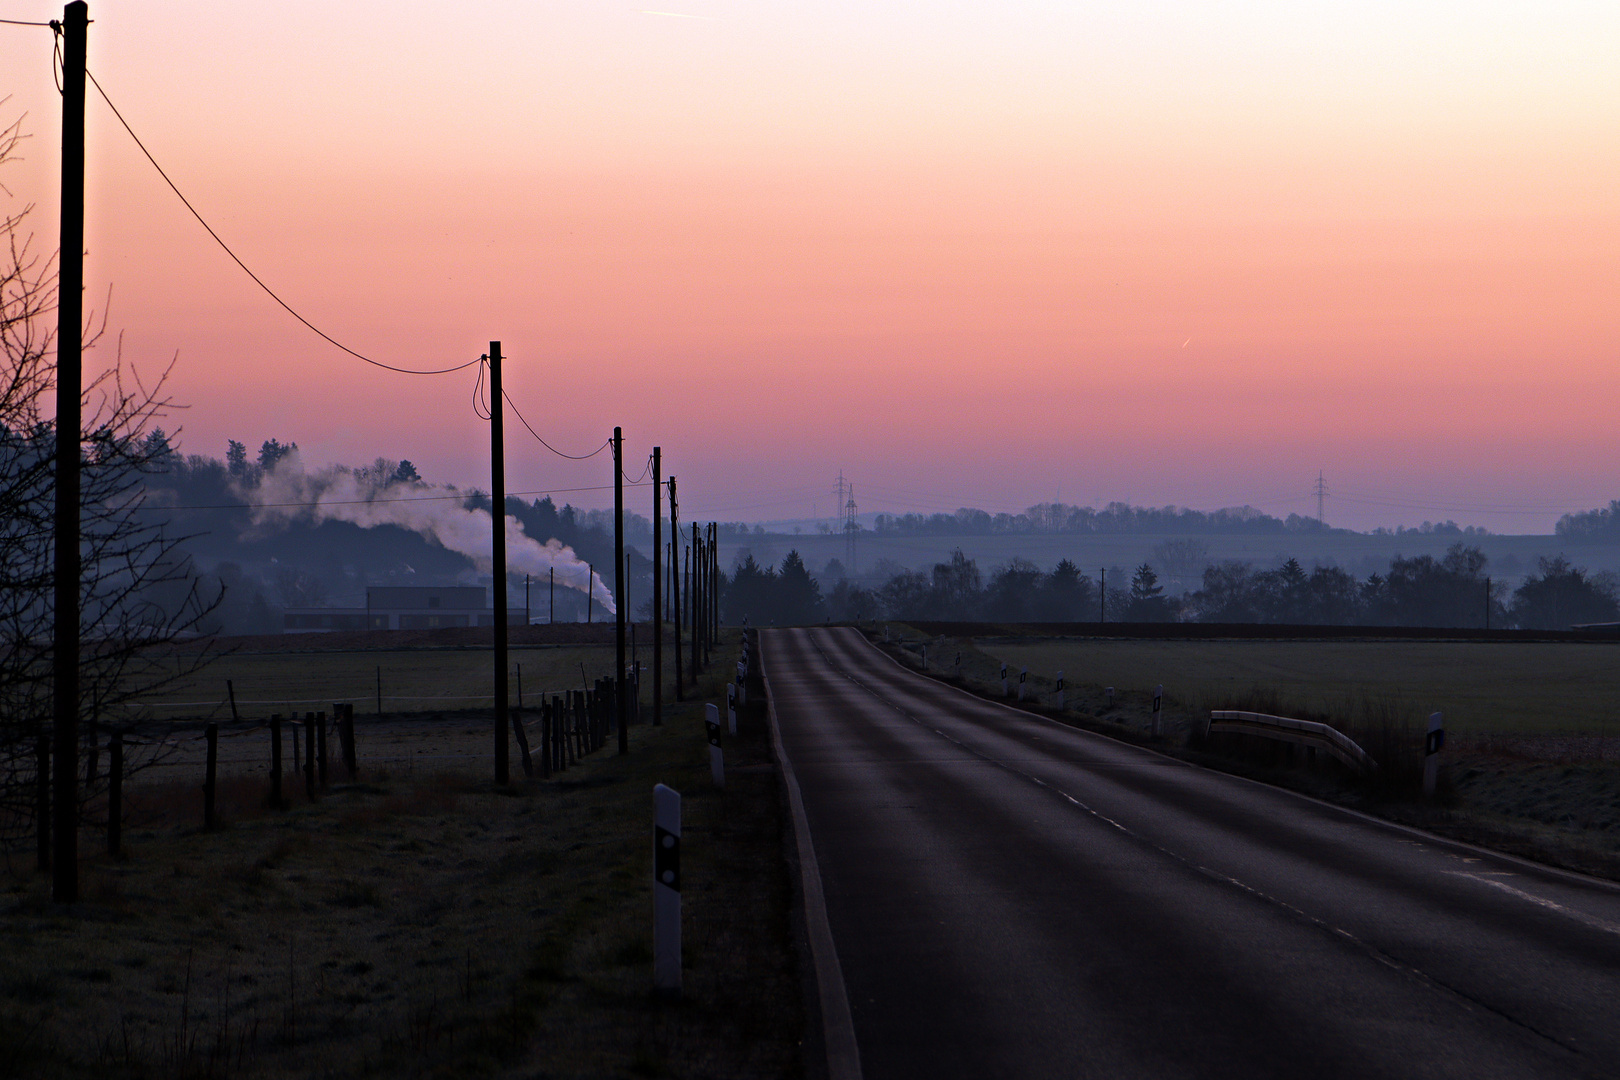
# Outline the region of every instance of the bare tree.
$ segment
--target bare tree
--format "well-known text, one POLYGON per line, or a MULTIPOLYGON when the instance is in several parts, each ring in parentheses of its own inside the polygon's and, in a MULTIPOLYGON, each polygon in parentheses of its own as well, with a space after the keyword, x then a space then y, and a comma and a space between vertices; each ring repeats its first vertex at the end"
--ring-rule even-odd
POLYGON ((1195 583, 1208 562, 1209 546, 1202 540, 1190 537, 1181 537, 1166 540, 1155 546, 1151 553, 1151 560, 1179 590, 1185 591, 1191 583, 1195 583))
MULTIPOLYGON (((145 478, 166 446, 146 438, 155 421, 172 407, 164 392, 167 369, 149 386, 115 352, 111 363, 83 391, 84 430, 81 441, 80 715, 87 738, 116 729, 132 736, 126 767, 134 770, 152 761, 162 741, 141 739, 138 699, 191 674, 208 658, 203 650, 183 660, 158 662, 154 650, 186 638, 220 598, 203 595, 191 567, 163 523, 141 513, 145 478)), ((9 850, 31 835, 38 811, 36 746, 51 726, 55 424, 48 410, 55 392, 55 318, 58 300, 57 257, 38 255, 25 228, 31 205, 0 215, 5 244, 0 251, 0 846, 9 850)), ((0 167, 15 159, 25 137, 20 119, 0 132, 0 167)), ((81 806, 97 799, 101 789, 93 782, 81 787, 81 806)), ((105 314, 85 340, 88 349, 104 338, 105 314)))

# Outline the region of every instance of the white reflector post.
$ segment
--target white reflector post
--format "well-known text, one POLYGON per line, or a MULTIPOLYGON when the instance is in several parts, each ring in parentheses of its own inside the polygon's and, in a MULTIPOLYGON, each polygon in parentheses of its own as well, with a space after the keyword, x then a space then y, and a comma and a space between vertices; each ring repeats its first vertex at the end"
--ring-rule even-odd
POLYGON ((1023 667, 1020 672, 1018 684, 1018 701, 1024 701, 1026 694, 1026 686, 1028 671, 1027 667, 1023 667))
POLYGON ((1162 684, 1156 686, 1152 701, 1152 735, 1157 738, 1162 735, 1162 713, 1163 689, 1162 684))
POLYGON ((1056 683, 1057 703, 1059 710, 1063 710, 1066 706, 1064 688, 1064 674, 1062 670, 1058 670, 1056 678, 1056 683))
POLYGON ((715 704, 710 703, 706 705, 706 720, 709 743, 710 743, 711 773, 714 785, 719 788, 724 788, 724 777, 723 754, 721 739, 721 729, 718 708, 715 704))
POLYGON ((662 783, 653 788, 655 825, 654 834, 654 991, 662 994, 679 995, 682 987, 681 956, 680 842, 681 834, 681 795, 662 783))
POLYGON ((732 735, 737 734, 737 688, 735 684, 727 684, 727 730, 732 735))
POLYGON ((1439 758, 1439 754, 1444 742, 1443 713, 1438 711, 1431 714, 1429 718, 1425 743, 1424 792, 1426 797, 1433 797, 1436 788, 1439 758))
POLYGON ((1004 697, 1010 696, 1007 665, 1004 661, 1000 667, 1000 675, 1002 692, 1004 697))

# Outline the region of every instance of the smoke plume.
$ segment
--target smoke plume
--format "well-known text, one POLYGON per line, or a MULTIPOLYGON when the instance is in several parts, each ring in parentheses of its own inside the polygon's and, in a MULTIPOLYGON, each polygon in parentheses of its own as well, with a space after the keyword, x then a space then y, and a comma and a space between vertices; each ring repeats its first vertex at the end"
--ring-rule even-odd
MULTIPOLYGON (((306 472, 293 456, 265 471, 259 484, 239 492, 250 505, 255 526, 303 521, 318 525, 327 520, 345 521, 367 529, 390 524, 406 529, 470 558, 479 571, 491 573, 492 515, 484 509, 467 509, 460 500, 466 496, 451 486, 420 483, 386 483, 387 478, 336 466, 313 473, 306 472)), ((543 543, 527 536, 518 520, 504 515, 508 573, 527 573, 541 578, 554 569, 557 583, 590 595, 607 614, 617 611, 611 591, 572 549, 553 538, 543 543)))

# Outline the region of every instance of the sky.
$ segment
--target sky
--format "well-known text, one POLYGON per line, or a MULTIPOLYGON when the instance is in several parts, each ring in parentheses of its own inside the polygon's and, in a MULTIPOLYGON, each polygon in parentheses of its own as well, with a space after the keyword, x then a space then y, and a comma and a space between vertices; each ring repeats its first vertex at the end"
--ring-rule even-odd
MULTIPOLYGON (((88 66, 164 170, 247 265, 303 316, 349 348, 397 367, 447 368, 503 343, 506 391, 531 426, 560 451, 588 453, 622 425, 631 476, 659 444, 688 521, 831 517, 840 469, 864 513, 1113 501, 1315 514, 1320 471, 1329 523, 1361 529, 1450 519, 1503 532, 1548 532, 1560 514, 1620 499, 1613 407, 1620 398, 1620 6, 1612 3, 1292 2, 973 3, 516 0, 463 5, 92 1, 88 66)), ((307 463, 409 458, 426 479, 488 487, 489 431, 473 410, 474 371, 415 378, 372 368, 320 340, 261 292, 189 215, 92 89, 87 124, 87 294, 132 365, 149 374, 167 366, 185 451, 223 457, 227 439, 296 441, 307 463)), ((20 117, 33 138, 0 176, 45 248, 54 247, 59 113, 48 30, 0 25, 0 121, 20 117)), ((508 417, 508 488, 611 506, 611 462, 554 456, 508 417)), ((0 0, 0 20, 60 18, 61 5, 0 0)))

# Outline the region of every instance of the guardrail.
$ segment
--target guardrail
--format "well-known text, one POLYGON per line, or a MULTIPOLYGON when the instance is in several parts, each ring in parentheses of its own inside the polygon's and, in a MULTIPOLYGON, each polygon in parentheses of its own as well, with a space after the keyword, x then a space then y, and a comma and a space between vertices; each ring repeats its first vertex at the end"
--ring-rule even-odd
POLYGON ((1363 773, 1375 772, 1378 768, 1377 762, 1352 740, 1336 729, 1326 724, 1246 711, 1230 710, 1212 710, 1208 729, 1209 733, 1224 732, 1246 734, 1322 749, 1334 756, 1349 767, 1363 773))

